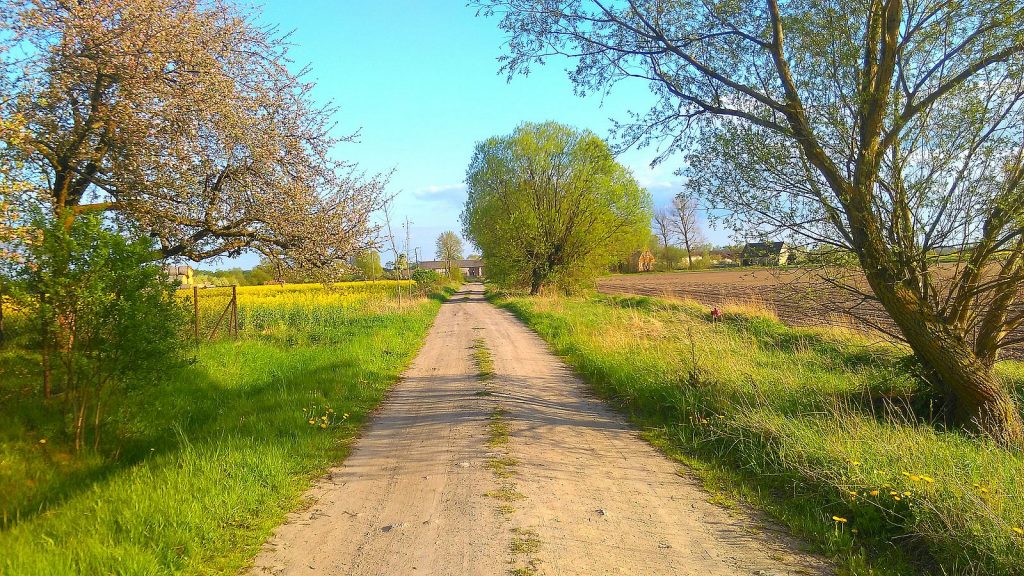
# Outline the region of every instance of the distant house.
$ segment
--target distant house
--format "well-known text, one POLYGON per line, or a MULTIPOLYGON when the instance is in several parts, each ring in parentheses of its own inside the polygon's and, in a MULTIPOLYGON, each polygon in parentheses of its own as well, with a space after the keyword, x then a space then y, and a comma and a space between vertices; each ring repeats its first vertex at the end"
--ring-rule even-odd
POLYGON ((628 258, 627 267, 627 272, 650 272, 654 270, 655 258, 651 251, 647 248, 633 252, 628 258))
POLYGON ((789 250, 784 242, 759 242, 755 243, 746 243, 741 253, 740 259, 742 266, 774 266, 785 265, 789 259, 789 250))
MULTIPOLYGON (((452 261, 453 267, 460 269, 464 276, 471 278, 479 278, 483 277, 484 267, 483 261, 478 259, 464 259, 460 260, 452 261)), ((442 273, 447 273, 448 269, 448 262, 444 261, 422 261, 417 264, 419 268, 429 269, 442 273)))

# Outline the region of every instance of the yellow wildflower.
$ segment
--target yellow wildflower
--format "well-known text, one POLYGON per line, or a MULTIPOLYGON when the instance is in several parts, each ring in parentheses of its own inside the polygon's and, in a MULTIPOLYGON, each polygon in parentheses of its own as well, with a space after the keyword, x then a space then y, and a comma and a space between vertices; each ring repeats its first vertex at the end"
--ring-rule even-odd
POLYGON ((873 490, 868 493, 872 496, 877 496, 880 494, 879 490, 873 490))
POLYGON ((325 423, 321 423, 320 426, 320 428, 325 429, 327 428, 327 424, 325 423))
POLYGON ((836 516, 832 516, 833 521, 837 522, 838 523, 846 523, 847 519, 842 517, 836 516))
POLYGON ((935 482, 934 478, 931 477, 926 475, 921 475, 921 479, 928 483, 933 483, 935 482))
POLYGON ((47 443, 47 439, 46 438, 42 438, 39 440, 39 444, 45 445, 47 443))
POLYGON ((1012 530, 1014 532, 1021 535, 1024 535, 1024 529, 1023 529, 1020 527, 1013 527, 1012 530))

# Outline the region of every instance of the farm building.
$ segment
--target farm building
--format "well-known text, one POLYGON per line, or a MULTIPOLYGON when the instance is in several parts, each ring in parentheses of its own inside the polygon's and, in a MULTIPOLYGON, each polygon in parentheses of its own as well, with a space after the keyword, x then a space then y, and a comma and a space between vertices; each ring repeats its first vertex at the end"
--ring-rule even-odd
POLYGON ((651 251, 647 248, 633 252, 628 258, 627 267, 627 272, 650 272, 654 270, 655 258, 651 251))
POLYGON ((785 265, 789 258, 789 250, 784 242, 759 242, 755 243, 746 243, 742 251, 740 259, 743 266, 774 266, 785 265))
MULTIPOLYGON (((478 278, 483 277, 484 267, 483 261, 478 259, 464 259, 451 262, 453 265, 461 270, 464 276, 471 278, 478 278)), ((446 273, 448 269, 448 262, 444 261, 422 261, 417 264, 418 267, 433 270, 442 273, 446 273)))

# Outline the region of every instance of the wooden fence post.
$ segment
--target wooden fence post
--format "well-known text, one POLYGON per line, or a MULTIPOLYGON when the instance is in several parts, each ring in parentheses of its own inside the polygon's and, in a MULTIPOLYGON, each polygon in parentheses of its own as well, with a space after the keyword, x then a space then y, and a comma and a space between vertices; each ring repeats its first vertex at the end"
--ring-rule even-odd
POLYGON ((198 290, 198 286, 194 285, 193 288, 194 317, 194 335, 197 345, 199 342, 199 309, 198 290))
POLYGON ((237 303, 237 285, 232 285, 232 328, 233 338, 237 340, 238 336, 238 326, 237 303))

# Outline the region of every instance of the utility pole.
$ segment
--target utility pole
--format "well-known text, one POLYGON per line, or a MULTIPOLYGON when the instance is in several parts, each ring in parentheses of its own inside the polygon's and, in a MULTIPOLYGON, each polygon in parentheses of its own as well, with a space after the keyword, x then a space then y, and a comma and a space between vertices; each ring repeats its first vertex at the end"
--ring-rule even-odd
POLYGON ((410 222, 407 216, 405 222, 406 239, 405 242, 406 268, 406 279, 409 279, 410 264, 409 251, 411 241, 410 240, 410 222))
MULTIPOLYGON (((395 268, 400 269, 398 262, 400 253, 398 250, 392 230, 389 209, 389 203, 385 202, 382 207, 387 228, 387 235, 393 251, 395 255, 395 268)), ((400 284, 397 286, 398 302, 400 308, 402 304, 402 295, 401 286, 400 284)), ((399 273, 401 279, 401 271, 399 273)))

